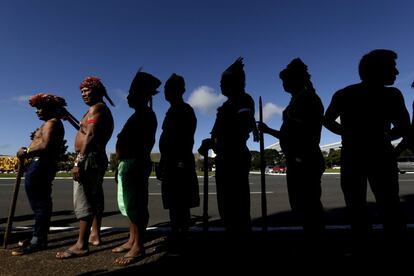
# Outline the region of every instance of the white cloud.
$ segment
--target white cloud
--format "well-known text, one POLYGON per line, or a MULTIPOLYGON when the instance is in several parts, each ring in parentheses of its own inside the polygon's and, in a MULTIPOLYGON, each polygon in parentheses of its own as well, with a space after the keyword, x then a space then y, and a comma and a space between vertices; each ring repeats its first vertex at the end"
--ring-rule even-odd
POLYGON ((10 144, 0 144, 0 149, 2 150, 7 149, 11 149, 12 147, 12 145, 10 144))
POLYGON ((22 102, 28 102, 29 99, 31 95, 22 95, 18 96, 12 98, 13 101, 22 102))
MULTIPOLYGON (((277 115, 275 114, 281 115, 284 109, 284 108, 278 106, 270 102, 268 103, 266 103, 263 108, 263 121, 265 122, 275 115, 277 115)), ((259 115, 259 111, 257 111, 255 116, 258 121, 259 115)))
POLYGON ((226 97, 221 94, 216 94, 214 90, 214 89, 211 88, 207 86, 201 86, 193 91, 188 99, 188 103, 195 109, 199 109, 202 112, 208 114, 206 113, 211 113, 215 111, 226 99, 226 97))

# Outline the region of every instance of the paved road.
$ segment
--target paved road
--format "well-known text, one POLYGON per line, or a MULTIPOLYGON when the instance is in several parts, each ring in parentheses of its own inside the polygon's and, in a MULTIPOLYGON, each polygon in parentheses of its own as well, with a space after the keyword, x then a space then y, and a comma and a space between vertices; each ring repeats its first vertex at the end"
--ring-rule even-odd
MULTIPOLYGON (((269 175, 266 177, 268 212, 270 221, 276 225, 281 225, 292 222, 289 216, 289 206, 286 187, 286 179, 284 175, 269 175)), ((54 207, 53 226, 77 226, 77 222, 74 218, 72 210, 72 181, 68 179, 56 179, 54 182, 53 193, 54 207)), ((339 185, 339 174, 325 174, 322 179, 323 191, 322 200, 327 213, 328 224, 342 223, 344 202, 339 185)), ((127 227, 127 220, 119 214, 116 201, 116 185, 113 179, 105 179, 104 183, 105 197, 105 217, 103 221, 103 226, 114 227, 127 227)), ((150 198, 149 202, 150 216, 150 226, 161 226, 168 222, 168 212, 162 208, 160 182, 155 179, 150 179, 150 198)), ((414 222, 414 174, 400 175, 400 194, 411 223, 414 222)), ((0 228, 5 226, 14 184, 14 179, 0 179, 0 228)), ((15 215, 16 219, 14 226, 28 226, 32 224, 32 213, 28 204, 23 185, 22 184, 19 196, 15 215)), ((252 219, 260 219, 261 215, 260 175, 250 174, 252 219)), ((209 182, 209 213, 211 222, 218 218, 215 189, 215 177, 210 177, 209 182)), ((196 220, 201 219, 202 207, 192 209, 192 214, 196 220)), ((200 192, 204 191, 202 187, 203 179, 199 178, 200 192)), ((369 201, 373 202, 373 196, 369 192, 368 197, 369 201)), ((375 217, 375 209, 373 211, 375 217)))

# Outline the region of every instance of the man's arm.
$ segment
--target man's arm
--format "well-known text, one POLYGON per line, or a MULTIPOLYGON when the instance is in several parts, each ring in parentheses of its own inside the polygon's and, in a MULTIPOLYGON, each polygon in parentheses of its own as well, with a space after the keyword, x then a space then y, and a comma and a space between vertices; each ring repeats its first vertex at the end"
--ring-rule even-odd
POLYGON ((269 127, 264 123, 258 122, 257 125, 259 130, 260 130, 264 133, 269 134, 274 137, 278 139, 280 139, 280 131, 275 129, 273 129, 269 127))
POLYGON ((400 91, 396 91, 396 95, 395 97, 396 99, 392 123, 393 126, 389 132, 387 133, 391 141, 403 137, 408 137, 410 134, 410 119, 409 114, 406 108, 404 99, 400 91))
POLYGON ((338 135, 342 135, 342 126, 340 123, 336 122, 340 115, 336 96, 334 95, 330 104, 327 109, 323 118, 323 125, 329 130, 334 133, 338 135))

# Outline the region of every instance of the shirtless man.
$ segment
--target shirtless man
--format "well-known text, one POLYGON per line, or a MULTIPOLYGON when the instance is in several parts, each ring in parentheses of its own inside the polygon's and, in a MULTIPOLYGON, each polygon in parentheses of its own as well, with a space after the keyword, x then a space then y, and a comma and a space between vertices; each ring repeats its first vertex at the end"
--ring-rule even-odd
POLYGON ((100 234, 100 230, 102 215, 104 207, 104 201, 102 185, 104 176, 108 163, 106 152, 106 146, 112 134, 114 126, 113 118, 110 110, 103 100, 103 96, 108 100, 111 105, 114 105, 107 94, 106 89, 98 77, 88 77, 81 83, 80 88, 83 101, 89 106, 89 109, 80 122, 80 128, 77 133, 75 141, 75 150, 78 154, 75 161, 72 171, 74 182, 74 208, 75 214, 80 223, 78 240, 75 244, 65 251, 56 253, 56 258, 61 259, 84 256, 89 252, 89 244, 98 245, 101 243, 100 234))
MULTIPOLYGON (((351 220, 352 240, 355 253, 364 252, 366 246, 372 233, 372 225, 367 206, 367 183, 374 194, 386 236, 386 243, 391 246, 399 244, 406 230, 406 223, 400 201, 399 192, 398 166, 392 141, 408 135, 410 128, 409 114, 406 108, 403 96, 400 90, 392 86, 399 72, 396 66, 397 53, 391 50, 383 49, 376 49, 363 56, 359 64, 359 73, 361 82, 348 86, 335 92, 324 116, 324 124, 326 128, 336 134, 341 135, 342 140, 341 159, 341 186, 345 201, 348 214, 351 220)), ((389 252, 395 252, 388 248, 389 252)), ((387 248, 385 242, 383 247, 387 248)))
POLYGON ((33 234, 31 240, 25 241, 22 247, 12 251, 12 256, 18 256, 34 252, 46 248, 47 244, 47 239, 52 211, 52 200, 51 196, 52 190, 52 182, 55 176, 57 169, 56 165, 61 152, 64 135, 64 128, 61 119, 60 112, 66 104, 64 99, 53 95, 40 93, 29 98, 29 104, 37 109, 36 112, 38 118, 44 122, 41 127, 36 130, 32 136, 32 142, 28 148, 22 146, 17 153, 17 156, 20 160, 25 159, 29 160, 25 176, 25 189, 31 207, 34 213, 34 221, 33 234))

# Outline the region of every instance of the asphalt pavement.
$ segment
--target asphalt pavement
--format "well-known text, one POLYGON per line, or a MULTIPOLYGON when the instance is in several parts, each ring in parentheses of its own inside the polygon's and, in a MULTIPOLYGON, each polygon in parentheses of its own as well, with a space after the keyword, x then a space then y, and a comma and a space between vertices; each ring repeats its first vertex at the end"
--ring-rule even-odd
POLYGON ((7 250, 0 250, 0 275, 127 275, 131 274, 150 275, 161 275, 157 273, 167 273, 173 275, 189 275, 208 274, 215 275, 220 272, 245 273, 252 271, 257 275, 264 273, 279 275, 356 275, 361 272, 378 273, 382 275, 400 275, 406 270, 410 276, 413 256, 414 234, 412 228, 402 242, 385 247, 382 229, 375 230, 371 240, 362 251, 357 254, 353 251, 349 230, 345 229, 328 230, 324 239, 317 242, 307 242, 301 229, 293 230, 262 231, 261 227, 256 227, 250 237, 237 239, 217 230, 205 232, 199 227, 194 227, 187 238, 181 241, 178 245, 172 246, 168 239, 168 232, 149 230, 145 241, 146 254, 135 263, 122 267, 114 265, 115 258, 123 253, 112 253, 111 249, 125 242, 128 237, 127 229, 103 229, 103 244, 99 246, 91 246, 89 256, 63 260, 55 259, 56 252, 67 248, 76 241, 77 229, 50 232, 49 249, 22 256, 11 256, 11 250, 17 247, 17 241, 30 236, 28 231, 14 232, 12 243, 7 250))
MULTIPOLYGON (((252 271, 257 275, 262 273, 280 275, 306 275, 316 273, 324 275, 346 275, 362 273, 388 275, 410 275, 413 269, 411 264, 414 257, 414 238, 413 193, 413 175, 403 175, 400 180, 402 199, 406 210, 409 215, 408 235, 386 239, 380 223, 375 216, 375 208, 370 202, 369 206, 373 214, 374 230, 370 239, 364 244, 352 244, 349 226, 345 219, 336 177, 330 176, 324 179, 325 188, 323 198, 326 208, 326 219, 327 227, 325 238, 318 240, 308 240, 288 209, 286 203, 286 193, 282 191, 282 187, 269 188, 269 198, 279 203, 273 206, 274 210, 269 212, 267 232, 263 228, 263 222, 259 215, 253 216, 253 232, 249 237, 237 238, 226 234, 215 216, 211 217, 208 231, 204 231, 199 215, 194 216, 194 224, 187 238, 173 246, 168 238, 169 229, 164 217, 160 215, 164 222, 151 224, 145 240, 146 255, 126 267, 114 266, 114 259, 121 254, 112 253, 111 249, 125 242, 128 238, 128 229, 114 226, 118 221, 110 219, 119 215, 110 209, 108 217, 104 218, 106 228, 102 232, 103 244, 99 246, 91 246, 88 256, 64 260, 55 259, 56 252, 64 250, 76 242, 77 236, 76 222, 72 220, 63 222, 55 217, 63 216, 73 216, 72 212, 64 215, 61 210, 56 212, 53 221, 60 222, 50 230, 48 249, 27 255, 17 257, 11 255, 11 249, 18 247, 17 242, 30 236, 30 229, 21 225, 31 226, 32 217, 23 207, 19 216, 19 221, 12 234, 9 248, 0 250, 0 275, 115 275, 167 273, 178 275, 218 274, 222 272, 245 273, 252 271), (60 224, 66 227, 59 228, 60 224)), ((2 245, 5 223, 4 218, 0 218, 0 241, 2 245)), ((256 182, 256 177, 251 175, 251 181, 256 182)), ((7 203, 1 201, 1 206, 9 204, 7 199, 7 203)), ((56 187, 56 198, 60 192, 56 187)), ((68 210, 67 206, 62 206, 62 210, 68 210)), ((256 194, 252 196, 254 204, 256 194)), ((124 221, 121 225, 126 226, 124 221)))

